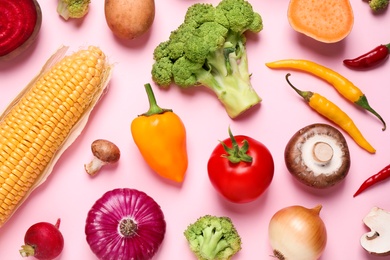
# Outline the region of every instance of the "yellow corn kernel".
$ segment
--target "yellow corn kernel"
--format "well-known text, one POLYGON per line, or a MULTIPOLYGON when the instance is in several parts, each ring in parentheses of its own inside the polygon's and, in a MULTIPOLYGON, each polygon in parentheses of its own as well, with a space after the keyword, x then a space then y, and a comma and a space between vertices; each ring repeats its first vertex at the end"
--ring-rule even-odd
POLYGON ((49 166, 55 154, 65 142, 70 132, 85 113, 101 95, 110 71, 110 67, 103 52, 98 47, 90 46, 89 48, 65 57, 37 79, 27 90, 0 119, 0 227, 5 223, 36 185, 41 176, 49 166))

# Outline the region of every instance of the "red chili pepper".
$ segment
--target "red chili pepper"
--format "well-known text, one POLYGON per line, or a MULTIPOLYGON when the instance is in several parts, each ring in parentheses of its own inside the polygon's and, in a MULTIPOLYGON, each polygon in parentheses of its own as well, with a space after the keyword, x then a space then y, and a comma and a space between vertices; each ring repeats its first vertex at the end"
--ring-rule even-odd
POLYGON ((388 45, 380 45, 368 52, 356 58, 352 59, 346 59, 342 62, 347 66, 353 68, 367 68, 372 67, 379 63, 383 61, 389 56, 390 52, 390 44, 386 44, 388 45))
POLYGON ((363 183, 353 196, 354 198, 368 188, 374 185, 375 184, 385 180, 386 179, 390 177, 390 164, 384 168, 376 174, 374 175, 373 175, 363 182, 363 183))

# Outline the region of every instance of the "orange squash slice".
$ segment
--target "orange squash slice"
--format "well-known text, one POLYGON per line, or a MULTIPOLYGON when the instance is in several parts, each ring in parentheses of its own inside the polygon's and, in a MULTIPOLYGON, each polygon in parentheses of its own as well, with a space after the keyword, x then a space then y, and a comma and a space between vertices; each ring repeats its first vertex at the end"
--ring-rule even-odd
POLYGON ((318 41, 328 43, 332 43, 340 41, 346 37, 351 32, 354 22, 354 14, 349 0, 290 0, 288 8, 288 20, 292 28, 296 31, 304 34, 318 41))

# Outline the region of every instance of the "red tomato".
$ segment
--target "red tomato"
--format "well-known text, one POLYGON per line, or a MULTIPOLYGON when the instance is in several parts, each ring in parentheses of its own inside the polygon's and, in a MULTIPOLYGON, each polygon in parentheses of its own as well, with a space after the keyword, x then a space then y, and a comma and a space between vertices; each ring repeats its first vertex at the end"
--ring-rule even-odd
POLYGON ((223 197, 232 202, 239 203, 245 203, 250 202, 256 199, 268 188, 273 178, 274 172, 274 162, 271 154, 267 147, 255 139, 243 135, 233 136, 229 130, 230 137, 222 142, 229 148, 226 148, 221 144, 215 148, 210 157, 207 165, 209 178, 214 187, 223 197), (236 154, 240 149, 242 154, 248 155, 252 158, 251 162, 240 161, 236 162, 231 162, 228 158, 229 154, 236 154), (245 148, 245 139, 249 146, 245 148))

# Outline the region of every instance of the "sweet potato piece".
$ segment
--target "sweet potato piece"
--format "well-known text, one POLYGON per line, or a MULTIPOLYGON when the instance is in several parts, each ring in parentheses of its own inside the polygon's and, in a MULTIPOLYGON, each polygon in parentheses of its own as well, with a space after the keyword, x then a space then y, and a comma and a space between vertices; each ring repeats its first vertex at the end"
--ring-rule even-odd
POLYGON ((351 32, 354 22, 354 14, 349 0, 329 0, 325 1, 305 0, 290 0, 288 10, 288 20, 292 28, 296 31, 304 34, 318 41, 328 43, 332 43, 340 41, 346 37, 351 32))

